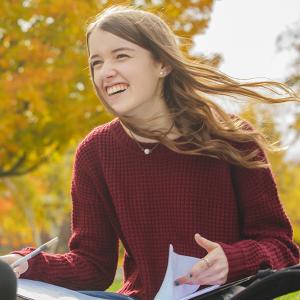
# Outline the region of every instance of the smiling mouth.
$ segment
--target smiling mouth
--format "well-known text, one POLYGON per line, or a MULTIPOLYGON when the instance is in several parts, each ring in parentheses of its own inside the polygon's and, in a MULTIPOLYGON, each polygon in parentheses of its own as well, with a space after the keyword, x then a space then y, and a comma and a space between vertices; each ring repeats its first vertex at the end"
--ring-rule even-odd
POLYGON ((118 94, 123 92, 127 90, 128 89, 125 89, 121 90, 114 92, 110 94, 107 94, 110 96, 118 94))
POLYGON ((123 92, 127 90, 129 86, 130 85, 122 83, 120 84, 115 84, 114 86, 110 86, 105 89, 107 94, 109 95, 107 96, 112 96, 123 92))

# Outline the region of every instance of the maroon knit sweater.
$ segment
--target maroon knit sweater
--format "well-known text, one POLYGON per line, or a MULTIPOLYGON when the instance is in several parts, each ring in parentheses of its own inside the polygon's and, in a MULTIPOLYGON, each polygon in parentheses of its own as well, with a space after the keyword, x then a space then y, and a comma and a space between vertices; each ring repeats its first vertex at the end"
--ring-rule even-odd
MULTIPOLYGON (((44 253, 30 260, 28 271, 23 274, 22 278, 32 278, 75 289, 106 290, 114 279, 117 264, 118 246, 118 238, 125 246, 124 271, 124 282, 120 292, 141 299, 152 300, 160 287, 166 270, 168 249, 170 242, 178 253, 201 258, 207 252, 194 242, 194 234, 199 233, 206 238, 221 244, 229 262, 229 281, 253 274, 260 268, 279 268, 299 263, 299 250, 292 241, 292 229, 280 203, 272 175, 270 169, 249 169, 234 167, 223 161, 206 157, 177 154, 160 144, 150 155, 145 155, 125 132, 119 121, 118 119, 94 129, 79 145, 76 155, 72 184, 73 211, 72 216, 72 234, 69 244, 70 249, 69 253, 56 255, 44 253)), ((14 253, 24 255, 33 249, 28 248, 14 253)))

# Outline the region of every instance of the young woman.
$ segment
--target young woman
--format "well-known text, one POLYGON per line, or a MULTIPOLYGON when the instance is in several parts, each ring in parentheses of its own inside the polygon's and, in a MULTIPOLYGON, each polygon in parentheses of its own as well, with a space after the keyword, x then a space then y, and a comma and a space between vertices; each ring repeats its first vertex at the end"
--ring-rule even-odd
MULTIPOLYGON (((151 13, 127 7, 113 7, 100 14, 88 27, 87 40, 91 77, 97 94, 107 109, 116 117, 113 121, 95 128, 80 144, 77 150, 72 183, 72 198, 73 202, 72 229, 68 253, 55 255, 43 253, 16 270, 24 278, 32 278, 79 290, 106 290, 113 281, 117 265, 119 239, 123 244, 125 249, 123 285, 119 293, 139 299, 153 299, 161 285, 166 269, 169 243, 178 253, 199 258, 199 262, 184 276, 177 279, 176 284, 223 284, 255 273, 262 268, 280 268, 299 263, 299 250, 292 240, 292 228, 278 198, 276 186, 263 150, 270 148, 263 135, 242 120, 223 111, 210 97, 222 95, 247 98, 262 102, 275 103, 300 99, 283 84, 272 82, 240 83, 211 67, 199 62, 189 60, 180 52, 176 37, 162 19, 151 13), (268 93, 258 93, 257 87, 267 89, 268 93), (270 97, 270 90, 274 91, 275 98, 270 97), (283 96, 278 99, 280 90, 283 96)), ((33 250, 29 248, 8 255, 3 258, 10 262, 33 250)), ((112 297, 104 293, 99 293, 103 297, 112 297)))

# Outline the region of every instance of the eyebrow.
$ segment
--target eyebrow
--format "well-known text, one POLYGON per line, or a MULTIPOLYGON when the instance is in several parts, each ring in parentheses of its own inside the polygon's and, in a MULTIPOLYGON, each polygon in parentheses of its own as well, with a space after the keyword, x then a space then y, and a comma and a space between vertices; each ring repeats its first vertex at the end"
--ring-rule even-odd
MULTIPOLYGON (((134 49, 126 47, 119 47, 121 48, 117 48, 111 51, 111 53, 115 53, 121 51, 125 51, 123 50, 127 51, 125 50, 131 51, 135 51, 134 49)), ((97 54, 92 55, 89 59, 90 60, 91 60, 96 57, 101 57, 97 54)))

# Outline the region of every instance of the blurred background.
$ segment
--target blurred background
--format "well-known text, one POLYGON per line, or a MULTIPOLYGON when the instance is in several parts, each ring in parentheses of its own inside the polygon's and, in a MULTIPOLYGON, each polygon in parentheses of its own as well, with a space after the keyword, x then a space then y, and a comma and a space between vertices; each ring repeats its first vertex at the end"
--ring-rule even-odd
MULTIPOLYGON (((200 58, 231 76, 242 79, 257 80, 269 79, 284 82, 299 93, 300 89, 300 0, 203 0, 181 1, 146 0, 128 1, 72 0, 1 0, 0 8, 0 255, 25 246, 36 246, 55 236, 59 236, 60 240, 55 251, 66 252, 70 229, 70 213, 71 207, 70 188, 73 158, 77 144, 92 128, 110 120, 112 116, 106 113, 94 92, 89 76, 85 43, 85 29, 88 21, 104 8, 113 4, 132 4, 156 13, 165 19, 177 34, 187 39, 181 46, 187 55, 200 58)), ((294 228, 294 240, 300 245, 300 104, 260 105, 243 105, 231 102, 227 99, 216 99, 227 111, 238 113, 273 137, 279 139, 286 150, 269 156, 283 204, 294 228)))

